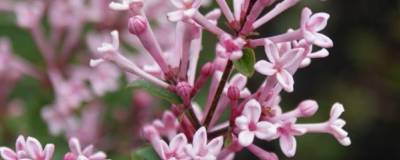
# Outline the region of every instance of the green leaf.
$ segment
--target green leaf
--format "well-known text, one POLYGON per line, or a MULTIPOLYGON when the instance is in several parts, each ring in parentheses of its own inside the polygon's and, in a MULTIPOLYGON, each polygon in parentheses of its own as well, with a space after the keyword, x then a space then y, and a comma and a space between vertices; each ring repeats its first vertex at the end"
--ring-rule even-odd
POLYGON ((254 74, 255 70, 254 67, 256 59, 255 57, 255 53, 253 49, 249 48, 245 48, 244 50, 243 48, 243 55, 240 59, 233 62, 235 68, 242 74, 248 77, 250 77, 254 74))
POLYGON ((160 160, 160 159, 157 154, 153 149, 151 146, 147 146, 140 148, 134 151, 132 154, 131 160, 160 160))
POLYGON ((181 98, 174 93, 166 89, 162 88, 147 81, 143 80, 136 80, 128 85, 128 87, 144 89, 145 90, 152 95, 160 98, 169 102, 173 104, 181 104, 182 102, 181 98))

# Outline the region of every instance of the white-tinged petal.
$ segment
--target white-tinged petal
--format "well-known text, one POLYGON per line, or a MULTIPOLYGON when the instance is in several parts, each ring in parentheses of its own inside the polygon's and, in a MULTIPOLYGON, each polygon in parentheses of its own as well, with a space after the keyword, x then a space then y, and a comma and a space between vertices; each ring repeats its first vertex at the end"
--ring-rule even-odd
POLYGON ((253 99, 246 103, 246 104, 242 113, 242 115, 246 116, 249 120, 251 122, 258 122, 261 115, 261 107, 259 103, 259 102, 254 99, 253 99))
POLYGON ((255 134, 253 132, 247 131, 243 131, 239 133, 239 143, 244 147, 248 146, 253 143, 255 134))
POLYGON ((307 58, 303 59, 303 60, 300 65, 301 69, 302 68, 309 66, 311 63, 311 58, 307 58))
POLYGON ((344 111, 344 109, 343 105, 339 103, 335 103, 332 107, 330 113, 330 118, 331 120, 335 120, 339 118, 344 111))
POLYGON ((231 79, 229 83, 229 85, 232 85, 238 87, 239 90, 242 90, 246 85, 247 81, 247 77, 239 73, 237 74, 235 74, 231 79))
POLYGON ((256 124, 257 126, 257 131, 255 133, 256 137, 260 139, 264 139, 269 140, 274 137, 276 136, 277 132, 277 127, 274 125, 266 121, 261 121, 256 124))
POLYGON ((44 158, 45 156, 44 160, 49 160, 53 159, 53 156, 55 148, 54 144, 47 144, 44 149, 43 154, 44 152, 44 158))
POLYGON ((255 70, 260 73, 264 75, 270 76, 275 74, 277 72, 275 68, 274 70, 274 65, 264 60, 261 60, 257 62, 254 67, 255 67, 255 70))
POLYGON ((170 0, 171 3, 177 8, 184 8, 185 6, 185 5, 182 0, 170 0))
POLYGON ((223 145, 223 138, 224 137, 221 136, 217 137, 213 139, 208 143, 207 148, 209 152, 213 155, 217 155, 220 152, 223 145))
POLYGON ((271 41, 267 39, 265 41, 265 45, 264 47, 265 53, 267 56, 270 62, 274 63, 278 62, 280 58, 279 51, 276 45, 271 41))
POLYGON ((329 51, 326 49, 324 48, 320 50, 309 54, 308 57, 311 58, 323 58, 329 56, 329 51))
POLYGON ((304 52, 304 49, 302 48, 298 48, 290 50, 284 54, 280 60, 281 61, 279 62, 284 64, 283 67, 286 68, 291 66, 299 59, 302 52, 304 52))
POLYGON ((18 160, 17 154, 12 150, 9 148, 5 147, 1 147, 0 149, 0 153, 1 157, 5 160, 18 160))
POLYGON ((233 51, 230 56, 229 59, 235 61, 235 60, 239 60, 243 55, 243 52, 240 50, 236 50, 238 51, 233 51))
POLYGON ((292 75, 287 71, 284 68, 283 71, 282 69, 280 73, 279 71, 276 75, 278 82, 281 84, 285 91, 289 92, 293 92, 293 88, 294 82, 292 75))
POLYGON ((38 140, 32 137, 28 137, 26 143, 26 148, 29 154, 33 159, 37 159, 41 154, 43 150, 42 146, 38 140))
POLYGON ((242 130, 248 130, 248 126, 250 122, 249 123, 249 119, 245 116, 241 115, 243 116, 240 116, 235 119, 235 123, 238 128, 242 130))
POLYGON ((15 148, 16 146, 16 150, 17 152, 20 151, 24 151, 25 149, 25 142, 26 144, 25 139, 22 135, 19 135, 16 141, 15 148))
POLYGON ((295 155, 296 151, 297 144, 296 140, 294 136, 286 135, 281 135, 280 140, 279 138, 280 144, 280 146, 283 153, 288 157, 293 157, 295 155))
POLYGON ((323 48, 329 48, 333 47, 333 42, 330 38, 325 35, 318 33, 313 34, 315 35, 315 37, 314 44, 323 48))
POLYGON ((92 160, 106 160, 106 154, 104 152, 98 151, 100 152, 96 152, 95 154, 90 155, 89 159, 92 160))
POLYGON ((70 138, 69 142, 69 146, 70 150, 73 154, 78 155, 82 154, 81 146, 79 140, 77 138, 73 137, 71 138, 70 138))
POLYGON ((344 138, 339 140, 339 141, 343 146, 347 146, 351 145, 351 139, 348 137, 344 138))
POLYGON ((194 152, 199 152, 202 148, 206 146, 207 142, 207 133, 205 127, 202 127, 196 131, 193 137, 193 143, 192 141, 193 147, 194 152))
POLYGON ((183 19, 184 15, 183 11, 179 10, 171 12, 169 12, 167 13, 167 17, 169 21, 174 22, 175 22, 179 21, 183 19))
POLYGON ((174 151, 180 152, 183 147, 187 145, 187 140, 186 136, 182 133, 181 133, 177 135, 170 141, 170 149, 174 151))
POLYGON ((307 28, 315 32, 317 32, 323 30, 327 25, 328 20, 330 16, 330 15, 326 13, 317 13, 313 15, 312 15, 308 21, 307 24, 307 28))

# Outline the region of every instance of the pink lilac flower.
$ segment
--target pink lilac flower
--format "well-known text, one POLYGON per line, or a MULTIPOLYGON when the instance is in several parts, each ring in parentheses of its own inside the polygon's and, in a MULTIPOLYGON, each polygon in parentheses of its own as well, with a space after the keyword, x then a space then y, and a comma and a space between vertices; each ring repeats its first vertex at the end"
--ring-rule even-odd
POLYGON ((278 135, 277 136, 279 137, 280 147, 284 154, 288 157, 293 157, 295 154, 297 146, 297 144, 296 140, 294 136, 299 136, 305 134, 306 132, 305 128, 302 128, 295 125, 296 119, 294 118, 286 120, 285 120, 278 123, 279 124, 277 130, 278 135))
POLYGON ((206 160, 204 159, 211 160, 215 160, 217 155, 220 151, 223 145, 223 137, 221 136, 217 137, 213 139, 208 142, 207 133, 205 127, 201 127, 194 133, 192 144, 188 144, 185 148, 186 153, 193 159, 196 160, 206 160))
POLYGON ((153 121, 153 126, 157 129, 160 134, 166 136, 170 139, 176 135, 179 128, 179 123, 177 119, 173 114, 173 113, 169 111, 165 111, 163 115, 162 120, 158 120, 158 119, 153 121))
POLYGON ((229 36, 223 36, 220 41, 221 42, 217 44, 216 51, 217 55, 223 58, 229 59, 232 60, 237 60, 241 58, 243 54, 242 49, 243 47, 246 43, 243 39, 239 37, 240 38, 233 39, 229 36))
POLYGON ((170 0, 173 5, 179 10, 171 12, 170 12, 167 14, 170 21, 177 21, 184 20, 193 16, 197 10, 201 5, 201 0, 170 0))
POLYGON ((64 160, 106 160, 106 154, 103 152, 102 151, 94 152, 94 147, 91 145, 88 146, 84 148, 81 148, 81 145, 78 139, 76 138, 70 138, 69 143, 70 152, 66 153, 64 156, 64 160))
POLYGON ((269 139, 273 137, 276 133, 276 126, 267 121, 260 121, 261 111, 261 107, 259 103, 255 100, 253 99, 248 102, 247 103, 243 111, 241 116, 237 117, 235 121, 236 125, 239 129, 240 130, 238 135, 239 141, 240 144, 244 146, 249 146, 253 141, 255 136, 256 137, 262 139, 269 139))
POLYGON ((326 27, 328 19, 329 19, 329 14, 325 13, 317 13, 313 15, 312 16, 312 11, 308 8, 304 8, 302 12, 301 25, 301 29, 304 35, 305 40, 308 42, 324 48, 328 48, 333 46, 333 44, 332 40, 328 37, 318 32, 322 30, 326 27))
POLYGON ((49 160, 53 159, 54 149, 55 148, 53 144, 46 144, 45 148, 44 149, 38 140, 32 137, 28 137, 25 141, 25 138, 21 135, 17 138, 16 143, 16 149, 14 152, 12 149, 5 147, 1 147, 0 150, 1 157, 6 160, 18 160, 22 159, 43 160, 49 160))
POLYGON ((184 148, 187 144, 187 139, 185 135, 181 133, 173 137, 170 142, 169 145, 164 141, 162 140, 160 140, 161 150, 161 156, 160 154, 161 159, 166 160, 188 160, 191 158, 184 152, 184 148))
POLYGON ((299 48, 293 49, 284 53, 280 53, 276 45, 272 41, 266 40, 265 43, 265 52, 270 62, 263 60, 258 61, 255 65, 255 69, 260 73, 269 76, 276 76, 276 78, 282 86, 287 92, 292 92, 293 90, 294 81, 292 76, 288 71, 287 69, 297 60, 299 56, 298 57, 299 52, 301 52, 304 50, 299 48))

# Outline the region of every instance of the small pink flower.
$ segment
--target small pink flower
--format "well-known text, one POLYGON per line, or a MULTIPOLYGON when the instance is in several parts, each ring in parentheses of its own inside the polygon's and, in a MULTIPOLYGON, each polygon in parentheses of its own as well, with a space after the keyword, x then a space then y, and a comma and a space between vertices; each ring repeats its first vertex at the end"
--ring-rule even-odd
POLYGON ((64 160, 106 160, 106 154, 103 152, 99 151, 95 153, 94 152, 94 147, 91 145, 90 145, 86 147, 82 150, 81 145, 78 139, 76 138, 70 138, 69 143, 70 152, 69 152, 64 156, 64 160))
POLYGON ((215 138, 208 142, 207 136, 207 132, 205 128, 206 127, 201 127, 201 128, 197 130, 193 137, 193 141, 192 144, 188 144, 185 148, 185 150, 192 159, 197 160, 216 160, 216 157, 221 150, 221 149, 223 145, 223 137, 221 136, 215 138))
POLYGON ((169 111, 165 111, 163 115, 162 120, 158 120, 158 119, 153 122, 153 125, 161 135, 166 136, 171 139, 172 138, 175 136, 179 128, 179 123, 177 119, 173 114, 173 113, 169 111))
POLYGON ((302 135, 306 133, 306 130, 303 128, 295 126, 296 119, 294 118, 286 120, 279 122, 279 126, 277 130, 278 135, 281 149, 285 155, 289 157, 293 157, 295 155, 296 151, 297 144, 296 140, 294 136, 297 136, 302 135))
POLYGON ((261 111, 261 107, 260 105, 256 100, 252 99, 246 104, 241 116, 237 117, 235 121, 236 125, 239 129, 240 130, 239 135, 239 143, 243 146, 248 146, 253 143, 255 137, 262 139, 269 139, 273 137, 276 133, 276 127, 272 124, 266 121, 260 121, 261 111))
POLYGON ((292 49, 284 53, 280 53, 277 46, 271 41, 266 39, 265 44, 265 52, 270 62, 263 60, 258 61, 255 65, 255 69, 260 73, 264 75, 271 76, 276 76, 277 79, 284 89, 288 92, 292 92, 293 90, 294 81, 292 76, 287 69, 293 65, 299 57, 298 54, 304 50, 301 48, 292 49))
POLYGON ((193 16, 198 9, 201 5, 201 0, 170 0, 175 7, 179 9, 177 11, 169 12, 167 15, 169 20, 174 22, 182 20, 185 20, 193 16))
POLYGON ((242 49, 243 47, 246 43, 243 39, 239 37, 235 39, 232 39, 230 36, 226 35, 224 37, 223 35, 220 41, 217 45, 216 50, 218 56, 222 58, 233 60, 237 60, 241 58, 243 54, 242 49))
POLYGON ((29 160, 27 159, 38 160, 50 160, 53 158, 54 148, 55 148, 53 144, 47 144, 43 150, 42 146, 38 140, 32 137, 28 137, 25 142, 24 137, 20 135, 17 139, 16 144, 16 152, 11 149, 6 147, 0 147, 0 153, 2 158, 6 160, 20 160, 24 159, 29 160))
POLYGON ((332 40, 328 37, 318 32, 322 30, 326 27, 328 19, 329 19, 329 14, 325 13, 317 13, 313 15, 312 16, 312 11, 308 8, 304 8, 302 12, 301 19, 301 29, 303 33, 304 37, 308 42, 324 48, 328 48, 333 46, 333 44, 332 40))
POLYGON ((184 152, 184 148, 187 144, 187 140, 186 136, 182 133, 177 135, 170 141, 169 146, 165 141, 161 140, 160 141, 161 149, 161 153, 160 157, 164 160, 188 160, 191 158, 184 152))
POLYGON ((343 128, 346 123, 344 120, 339 118, 344 111, 344 109, 343 105, 339 103, 336 103, 332 106, 330 114, 330 118, 328 122, 329 126, 330 132, 341 144, 345 146, 349 146, 351 143, 351 141, 349 137, 348 136, 348 132, 343 129, 343 128))

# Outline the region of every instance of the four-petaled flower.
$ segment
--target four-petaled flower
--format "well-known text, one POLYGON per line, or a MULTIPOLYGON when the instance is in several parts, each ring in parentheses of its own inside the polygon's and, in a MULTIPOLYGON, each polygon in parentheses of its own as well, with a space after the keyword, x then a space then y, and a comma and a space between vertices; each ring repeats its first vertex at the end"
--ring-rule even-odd
POLYGON ((276 126, 275 126, 269 122, 265 121, 258 121, 260 120, 261 112, 261 107, 259 103, 255 100, 253 99, 246 103, 246 104, 241 116, 237 117, 235 121, 236 125, 239 129, 240 131, 238 135, 239 141, 239 143, 243 146, 249 146, 254 140, 255 135, 257 138, 264 139, 270 139, 274 137, 276 133, 276 126))
POLYGON ((100 151, 93 153, 94 152, 94 148, 93 145, 90 145, 86 147, 82 150, 81 145, 78 139, 73 137, 74 138, 70 138, 69 143, 70 152, 69 152, 64 156, 64 160, 106 160, 106 155, 104 152, 100 151))
POLYGON ((243 54, 242 50, 243 46, 247 43, 243 39, 239 37, 235 39, 233 39, 229 36, 225 35, 226 36, 222 36, 220 42, 217 44, 216 49, 217 55, 222 58, 227 59, 233 60, 237 60, 241 58, 243 54))
POLYGON ((330 118, 328 122, 329 126, 329 131, 341 144, 345 146, 349 146, 351 143, 351 141, 349 137, 348 136, 348 132, 343 129, 343 128, 346 123, 343 119, 339 118, 344 111, 344 109, 343 105, 339 103, 335 103, 332 107, 330 113, 330 118))
POLYGON ((196 13, 198 9, 201 5, 202 1, 200 0, 170 0, 175 7, 179 9, 177 11, 169 12, 167 15, 169 20, 174 22, 182 20, 185 20, 191 17, 196 13))
POLYGON ((207 133, 205 127, 200 127, 202 128, 198 129, 194 135, 192 144, 188 144, 185 148, 186 153, 193 159, 196 160, 215 160, 218 153, 220 152, 223 145, 223 137, 221 136, 215 138, 208 142, 207 133))
POLYGON ((182 133, 177 135, 170 141, 169 146, 165 141, 161 140, 160 139, 161 151, 161 155, 160 155, 163 160, 188 160, 191 158, 184 152, 184 148, 187 144, 187 140, 186 136, 182 133))
POLYGON ((303 33, 304 37, 304 39, 308 42, 324 48, 328 48, 333 46, 333 44, 332 40, 328 37, 318 32, 322 30, 327 26, 327 22, 329 18, 329 14, 325 13, 317 13, 313 15, 312 16, 312 11, 308 8, 304 8, 302 12, 301 19, 301 29, 303 33))
POLYGON ((291 118, 293 119, 289 119, 279 122, 277 130, 277 135, 279 138, 280 146, 282 151, 285 155, 289 157, 293 157, 295 155, 297 144, 295 137, 296 136, 302 135, 306 133, 306 132, 305 128, 302 128, 295 125, 296 119, 297 118, 291 118))
POLYGON ((299 53, 305 50, 301 48, 291 49, 286 52, 282 53, 280 53, 278 47, 271 41, 266 39, 265 44, 265 52, 270 62, 263 60, 258 61, 255 65, 255 69, 260 73, 269 76, 276 76, 276 77, 278 81, 287 92, 292 92, 293 90, 294 81, 292 76, 291 73, 289 73, 288 69, 300 58, 299 53))

